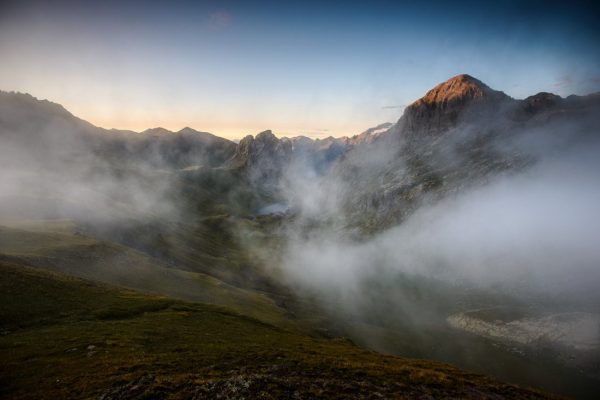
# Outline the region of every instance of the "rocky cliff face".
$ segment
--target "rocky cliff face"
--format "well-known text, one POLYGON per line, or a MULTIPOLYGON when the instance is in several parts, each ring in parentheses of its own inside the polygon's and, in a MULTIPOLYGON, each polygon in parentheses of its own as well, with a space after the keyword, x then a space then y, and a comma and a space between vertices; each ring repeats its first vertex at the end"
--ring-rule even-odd
POLYGON ((512 99, 500 91, 493 90, 482 82, 466 74, 462 74, 454 77, 436 86, 419 99, 406 108, 402 117, 396 127, 396 131, 401 131, 407 136, 413 138, 422 135, 434 136, 442 134, 457 125, 461 121, 500 106, 504 103, 510 103, 512 99))
POLYGON ((313 139, 303 136, 288 138, 278 138, 269 129, 254 136, 248 135, 239 142, 234 155, 225 165, 229 168, 239 171, 247 177, 259 189, 276 190, 281 180, 289 170, 295 168, 309 170, 319 175, 325 173, 332 164, 352 146, 349 139, 345 137, 339 138, 330 137, 322 139, 313 139))
POLYGON ((226 162, 226 166, 231 169, 239 171, 254 185, 259 188, 268 192, 276 191, 277 186, 283 175, 284 171, 290 164, 292 156, 292 143, 288 138, 279 139, 269 130, 260 133, 254 137, 250 135, 243 138, 237 146, 234 156, 226 162))
POLYGON ((256 135, 256 137, 249 135, 243 138, 239 143, 234 154, 233 158, 228 161, 228 165, 233 168, 240 167, 251 167, 268 162, 273 165, 290 161, 292 150, 292 144, 290 140, 286 138, 282 139, 278 139, 269 129, 256 135))

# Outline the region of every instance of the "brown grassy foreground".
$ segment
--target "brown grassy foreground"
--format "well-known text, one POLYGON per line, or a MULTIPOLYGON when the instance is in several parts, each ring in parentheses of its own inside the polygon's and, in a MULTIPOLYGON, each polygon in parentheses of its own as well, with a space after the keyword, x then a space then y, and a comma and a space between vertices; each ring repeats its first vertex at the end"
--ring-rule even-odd
POLYGON ((186 399, 199 398, 266 398, 418 398, 535 399, 552 397, 541 393, 506 384, 439 363, 388 356, 362 350, 346 340, 317 338, 282 329, 236 313, 219 306, 185 302, 116 289, 53 273, 3 262, 0 266, 0 388, 0 397, 17 399, 32 398, 101 398, 105 399, 146 398, 186 399))

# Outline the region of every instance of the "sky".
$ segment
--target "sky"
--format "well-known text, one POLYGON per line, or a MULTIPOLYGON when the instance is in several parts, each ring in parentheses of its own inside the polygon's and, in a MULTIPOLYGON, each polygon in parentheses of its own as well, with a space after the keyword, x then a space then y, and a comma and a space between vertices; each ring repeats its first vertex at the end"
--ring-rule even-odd
POLYGON ((437 84, 457 74, 467 73, 518 99, 546 90, 565 96, 600 91, 600 11, 593 1, 495 1, 407 1, 330 2, 260 1, 60 1, 0 0, 0 90, 25 92, 59 103, 77 116, 101 127, 138 130, 161 126, 175 131, 187 126, 233 139, 271 129, 279 136, 351 136, 383 122, 394 122, 401 116, 403 108, 437 84))

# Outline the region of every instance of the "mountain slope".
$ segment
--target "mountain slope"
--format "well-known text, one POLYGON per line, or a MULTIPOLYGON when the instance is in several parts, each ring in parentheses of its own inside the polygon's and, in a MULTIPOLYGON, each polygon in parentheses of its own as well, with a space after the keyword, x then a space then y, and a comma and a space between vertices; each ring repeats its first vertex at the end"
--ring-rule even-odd
POLYGON ((141 133, 98 128, 74 116, 58 104, 43 100, 39 100, 28 94, 0 92, 0 133, 4 146, 2 154, 5 160, 17 161, 12 159, 11 155, 24 153, 48 167, 60 160, 73 162, 90 163, 108 162, 114 167, 133 167, 137 166, 176 169, 199 165, 218 166, 233 155, 236 145, 230 141, 205 132, 199 132, 187 127, 177 132, 171 132, 163 128, 150 129, 141 133))
POLYGON ((468 75, 459 75, 439 84, 406 108, 399 120, 369 145, 352 147, 333 167, 330 182, 344 181, 343 188, 349 188, 340 207, 350 223, 368 232, 379 231, 402 221, 422 204, 423 199, 431 202, 462 191, 466 188, 484 184, 495 176, 520 172, 531 166, 545 154, 576 144, 595 140, 592 134, 600 129, 600 123, 595 117, 600 111, 600 103, 597 95, 573 96, 564 99, 548 93, 541 93, 523 100, 515 100, 468 75), (533 141, 543 145, 534 146, 533 141))
POLYGON ((263 293, 234 286, 212 276, 198 271, 183 270, 125 246, 85 236, 76 230, 72 223, 65 221, 29 222, 21 223, 19 228, 0 225, 0 259, 6 260, 33 267, 49 270, 95 281, 190 301, 222 305, 249 316, 280 326, 294 326, 286 315, 286 311, 276 305, 274 301, 263 293))

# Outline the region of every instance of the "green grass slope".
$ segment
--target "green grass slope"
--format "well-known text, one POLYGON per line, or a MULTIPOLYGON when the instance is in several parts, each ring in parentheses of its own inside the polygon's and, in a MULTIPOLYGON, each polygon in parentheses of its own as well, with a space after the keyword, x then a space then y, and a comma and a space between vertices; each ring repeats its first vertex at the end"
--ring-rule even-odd
POLYGON ((0 226, 0 259, 34 267, 38 267, 91 280, 125 287, 153 294, 165 295, 173 298, 227 306, 241 313, 280 326, 286 327, 292 324, 286 316, 286 312, 271 299, 261 292, 237 287, 201 272, 185 271, 163 263, 157 259, 128 247, 75 233, 73 224, 68 221, 47 221, 23 221, 11 226, 0 226))
POLYGON ((421 398, 532 399, 551 398, 545 394, 505 384, 439 363, 386 356, 362 350, 346 340, 319 339, 277 327, 214 305, 188 303, 163 297, 151 296, 105 286, 0 260, 0 397, 18 399, 94 398, 111 399, 139 398, 168 399, 192 398, 421 398))

